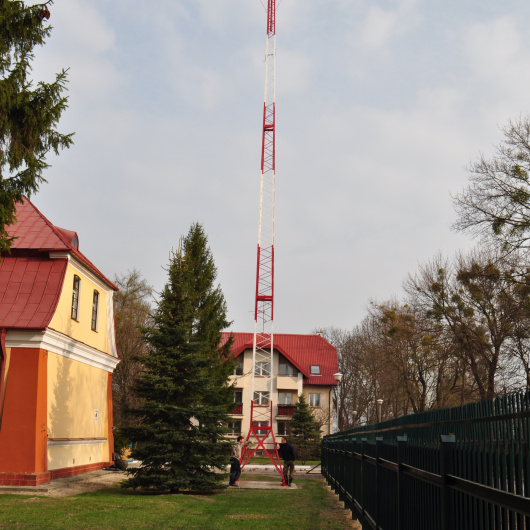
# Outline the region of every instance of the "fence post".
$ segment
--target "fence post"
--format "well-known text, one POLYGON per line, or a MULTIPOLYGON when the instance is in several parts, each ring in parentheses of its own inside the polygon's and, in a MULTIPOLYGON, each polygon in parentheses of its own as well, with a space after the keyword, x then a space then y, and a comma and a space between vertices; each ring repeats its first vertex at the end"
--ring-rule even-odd
POLYGON ((331 472, 330 472, 332 479, 332 483, 331 487, 336 493, 337 489, 337 483, 336 479, 337 473, 337 464, 338 456, 336 452, 338 439, 334 438, 332 441, 331 466, 331 472))
POLYGON ((440 435, 440 473, 442 481, 441 492, 441 526, 442 530, 452 530, 454 527, 454 516, 453 495, 449 488, 447 475, 452 474, 454 469, 454 451, 456 444, 456 439, 454 435, 440 435))
POLYGON ((352 438, 351 449, 352 447, 351 471, 352 469, 350 485, 351 486, 352 502, 352 516, 355 509, 355 500, 358 504, 360 501, 359 495, 361 475, 360 474, 360 467, 357 463, 355 458, 353 455, 357 447, 357 439, 355 436, 352 438))
POLYGON ((363 516, 365 512, 365 455, 367 440, 367 438, 361 438, 361 489, 360 496, 361 512, 363 516))
POLYGON ((403 463, 406 463, 405 453, 407 441, 407 436, 397 436, 397 463, 398 467, 397 476, 397 500, 398 522, 398 530, 406 530, 406 520, 405 515, 406 511, 405 504, 406 497, 405 492, 403 467, 403 463))
POLYGON ((375 515, 374 519, 376 524, 376 528, 380 527, 379 526, 379 520, 380 490, 381 492, 380 484, 379 467, 380 451, 383 440, 383 437, 376 437, 375 451, 375 457, 376 461, 375 468, 375 515))
POLYGON ((345 447, 345 439, 341 437, 338 449, 340 451, 338 456, 339 460, 339 466, 337 475, 338 485, 338 496, 340 501, 344 502, 345 498, 343 491, 344 486, 345 468, 345 453, 344 455, 345 447))

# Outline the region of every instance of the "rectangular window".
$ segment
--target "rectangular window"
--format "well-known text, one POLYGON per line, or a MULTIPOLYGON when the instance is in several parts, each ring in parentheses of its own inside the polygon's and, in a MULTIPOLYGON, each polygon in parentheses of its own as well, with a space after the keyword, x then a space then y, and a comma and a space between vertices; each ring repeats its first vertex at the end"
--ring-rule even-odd
POLYGON ((71 313, 71 318, 79 321, 79 305, 80 283, 80 279, 78 275, 74 275, 73 284, 72 302, 71 313))
POLYGON ((270 363, 268 362, 256 362, 254 370, 254 375, 261 376, 270 376, 270 363))
POLYGON ((320 407, 321 405, 321 394, 319 393, 310 393, 309 396, 309 406, 312 407, 320 407))
POLYGON ((241 354, 237 359, 237 363, 235 368, 234 371, 233 375, 240 376, 244 375, 243 374, 243 357, 241 354))
POLYGON ((292 365, 284 359, 280 359, 279 364, 279 375, 284 376, 293 376, 297 375, 297 372, 293 365, 292 365))
POLYGON ((293 394, 290 392, 279 392, 278 397, 278 403, 282 405, 292 405, 292 401, 293 394))
POLYGON ((93 295, 92 317, 91 324, 91 328, 93 331, 97 331, 98 327, 98 310, 99 296, 99 292, 96 290, 94 290, 93 295))
POLYGON ((318 365, 311 365, 311 375, 321 375, 320 370, 320 366, 318 365))
POLYGON ((236 420, 228 423, 229 435, 237 436, 241 434, 241 420, 236 420))
POLYGON ((278 436, 289 436, 291 433, 291 427, 290 422, 286 421, 278 421, 278 427, 277 432, 278 436))
POLYGON ((234 393, 234 403, 242 403, 242 394, 243 394, 242 390, 236 390, 234 393))
POLYGON ((253 400, 256 405, 269 405, 269 392, 263 391, 255 391, 254 394, 254 400, 253 400))

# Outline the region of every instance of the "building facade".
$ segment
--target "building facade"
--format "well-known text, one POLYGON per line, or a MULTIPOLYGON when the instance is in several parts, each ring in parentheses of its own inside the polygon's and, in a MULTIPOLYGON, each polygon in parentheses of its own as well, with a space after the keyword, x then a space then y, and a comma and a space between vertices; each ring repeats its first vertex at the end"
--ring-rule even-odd
MULTIPOLYGON (((333 413, 332 407, 333 399, 333 389, 337 382, 334 376, 338 371, 337 354, 336 349, 319 334, 304 335, 286 334, 274 334, 273 341, 272 385, 273 421, 273 431, 276 438, 289 435, 292 418, 299 395, 303 394, 315 418, 321 425, 322 435, 331 433, 333 413)), ((269 406, 263 399, 266 388, 260 386, 260 378, 266 379, 272 369, 266 362, 253 367, 253 333, 222 333, 225 342, 231 334, 235 337, 232 352, 237 361, 237 365, 231 379, 234 384, 234 407, 230 427, 232 436, 247 435, 250 429, 251 403, 254 399, 254 406, 269 406), (252 395, 251 381, 254 369, 254 395, 252 395)))
POLYGON ((53 225, 28 199, 17 207, 17 222, 7 230, 15 239, 10 255, 3 257, 0 268, 0 484, 38 485, 60 477, 69 476, 106 467, 112 463, 113 442, 112 431, 112 373, 118 362, 114 329, 114 293, 117 289, 79 250, 79 241, 76 233, 53 225))

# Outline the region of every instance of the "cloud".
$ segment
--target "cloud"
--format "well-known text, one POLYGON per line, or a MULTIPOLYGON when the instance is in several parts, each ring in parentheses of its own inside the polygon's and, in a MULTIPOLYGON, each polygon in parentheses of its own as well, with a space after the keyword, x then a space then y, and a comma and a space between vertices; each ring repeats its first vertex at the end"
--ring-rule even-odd
POLYGON ((77 53, 81 51, 85 54, 90 53, 101 54, 113 49, 115 45, 115 32, 109 26, 103 15, 89 2, 82 0, 56 0, 52 9, 53 18, 49 21, 56 27, 61 29, 56 31, 61 31, 70 44, 68 51, 77 53))
POLYGON ((184 78, 177 76, 174 79, 176 86, 187 102, 198 108, 211 109, 221 104, 226 100, 227 92, 227 87, 221 75, 211 70, 197 67, 192 67, 188 66, 184 78))
POLYGON ((99 10, 90 3, 82 0, 56 0, 52 6, 50 22, 54 28, 45 46, 37 51, 34 67, 34 75, 36 79, 50 79, 50 72, 58 72, 62 69, 68 69, 69 90, 74 99, 78 97, 92 100, 101 98, 117 87, 122 80, 122 75, 113 58, 113 54, 116 50, 116 34, 99 10))
MULTIPOLYGON (((454 218, 449 193, 460 190, 467 180, 465 168, 481 149, 499 140, 497 125, 528 107, 530 42, 520 23, 530 10, 517 0, 489 1, 479 14, 464 2, 447 9, 446 4, 408 0, 340 0, 336 2, 285 0, 278 2, 278 111, 276 205, 276 332, 307 332, 320 325, 352 326, 359 321, 368 298, 386 299, 398 291, 404 276, 439 250, 449 252, 466 242, 448 229, 454 218)), ((137 266, 158 290, 163 286, 168 251, 194 220, 205 224, 236 330, 252 329, 264 73, 265 13, 259 0, 160 0, 152 5, 136 0, 55 0, 52 12, 53 31, 36 64, 42 78, 71 65, 70 106, 59 129, 77 131, 74 147, 55 159, 34 202, 55 223, 78 231, 87 256, 109 276, 137 266), (72 200, 72 189, 80 199, 72 200)))
POLYGON ((479 96, 484 105, 483 111, 497 121, 503 121, 528 109, 528 94, 530 90, 530 40, 516 18, 512 15, 507 15, 496 19, 481 23, 472 24, 464 33, 462 39, 462 49, 468 70, 468 90, 479 96))
POLYGON ((281 79, 281 83, 278 87, 279 94, 301 93, 310 87, 312 75, 314 70, 314 66, 313 62, 308 55, 302 52, 294 51, 286 51, 279 53, 277 61, 279 61, 278 74, 281 79))
POLYGON ((363 48, 369 50, 377 50, 383 48, 394 39, 402 36, 409 32, 420 20, 414 9, 416 2, 415 0, 399 0, 396 10, 386 10, 376 6, 369 7, 360 36, 360 43, 363 48))
POLYGON ((530 59, 528 43, 524 42, 521 31, 516 20, 511 16, 506 16, 499 19, 485 23, 475 24, 471 26, 464 36, 464 50, 471 66, 476 74, 483 79, 490 79, 505 86, 511 86, 518 80, 527 81, 530 77, 530 59))

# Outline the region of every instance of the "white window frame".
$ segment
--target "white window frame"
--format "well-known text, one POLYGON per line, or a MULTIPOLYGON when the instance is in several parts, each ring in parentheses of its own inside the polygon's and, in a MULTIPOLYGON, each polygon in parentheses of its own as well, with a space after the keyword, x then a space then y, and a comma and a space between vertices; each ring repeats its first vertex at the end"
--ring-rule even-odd
POLYGON ((243 374, 243 356, 241 355, 237 357, 236 361, 236 365, 234 369, 233 375, 236 376, 242 376, 243 374))
POLYGON ((270 401, 269 392, 265 391, 254 391, 254 393, 253 400, 255 405, 269 405, 270 401))
POLYGON ((310 375, 313 376, 317 376, 321 375, 320 366, 321 365, 311 365, 310 370, 310 375))
POLYGON ((278 392, 278 404, 281 405, 293 405, 293 393, 291 392, 278 392))
POLYGON ((97 332, 98 330, 99 305, 99 300, 100 294, 97 290, 94 289, 93 294, 92 312, 91 323, 91 330, 97 332))
POLYGON ((280 359, 279 364, 278 371, 279 369, 278 375, 283 376, 288 376, 292 377, 297 375, 297 371, 295 367, 285 359, 280 359), (285 369, 281 369, 285 367, 285 369))
POLYGON ((72 294, 71 314, 71 318, 79 322, 80 295, 81 291, 81 279, 78 275, 74 275, 73 279, 72 294), (77 288, 75 287, 77 283, 77 288))
POLYGON ((242 404, 243 400, 243 391, 238 389, 234 391, 234 403, 237 404, 242 404), (235 397, 240 396, 240 400, 235 399, 237 398, 235 397))
POLYGON ((321 407, 321 394, 319 393, 309 393, 309 406, 312 407, 321 407))
POLYGON ((270 375, 270 362, 256 362, 255 364, 254 371, 254 375, 257 376, 262 376, 269 377, 270 375))
POLYGON ((241 435, 242 425, 242 424, 241 420, 233 420, 228 423, 229 435, 232 436, 237 436, 241 435))
POLYGON ((287 421, 281 420, 277 422, 277 435, 280 436, 288 436, 291 434, 290 421, 287 421))

